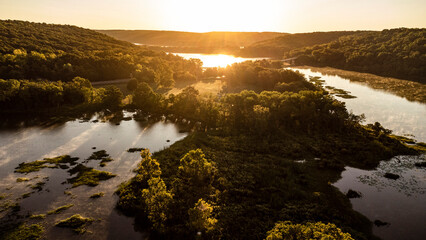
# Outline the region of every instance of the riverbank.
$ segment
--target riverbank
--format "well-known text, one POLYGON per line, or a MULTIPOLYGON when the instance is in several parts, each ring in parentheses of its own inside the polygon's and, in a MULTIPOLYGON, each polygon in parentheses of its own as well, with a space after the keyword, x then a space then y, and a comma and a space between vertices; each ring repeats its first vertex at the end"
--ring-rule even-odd
POLYGON ((368 73, 364 73, 344 70, 328 67, 297 66, 293 66, 296 68, 305 69, 310 69, 311 71, 333 76, 337 76, 348 79, 351 81, 365 84, 374 89, 386 91, 394 94, 398 96, 403 97, 410 101, 416 101, 422 103, 426 103, 426 85, 416 82, 388 77, 384 77, 368 73))

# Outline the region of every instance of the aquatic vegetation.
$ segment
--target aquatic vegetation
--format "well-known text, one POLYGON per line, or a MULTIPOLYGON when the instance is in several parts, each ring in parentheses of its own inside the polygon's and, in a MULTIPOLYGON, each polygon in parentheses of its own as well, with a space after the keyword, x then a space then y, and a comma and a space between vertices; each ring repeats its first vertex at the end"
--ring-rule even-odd
POLYGON ((40 191, 44 188, 42 187, 47 183, 44 181, 40 181, 35 184, 30 186, 30 188, 36 190, 40 191))
POLYGON ((396 191, 401 192, 408 196, 420 194, 424 194, 426 192, 426 188, 421 184, 423 175, 422 174, 423 169, 416 169, 416 163, 421 163, 424 159, 424 154, 419 156, 398 156, 393 158, 388 161, 382 161, 379 165, 376 170, 362 175, 357 177, 361 183, 369 185, 375 187, 379 191, 380 191, 386 188, 391 188, 396 191), (399 176, 398 180, 388 179, 384 177, 386 173, 391 173, 399 176))
POLYGON ((71 157, 68 155, 63 155, 58 157, 50 158, 45 158, 42 160, 37 160, 32 162, 22 163, 15 169, 15 172, 20 173, 25 173, 36 172, 44 168, 63 168, 64 164, 75 165, 77 160, 80 159, 75 157, 71 157))
POLYGON ((100 151, 93 152, 91 156, 88 158, 86 159, 89 160, 99 160, 106 157, 109 157, 109 154, 106 153, 106 150, 98 150, 100 151))
POLYGON ((33 193, 29 192, 27 193, 22 194, 22 198, 26 198, 31 197, 29 196, 33 193))
POLYGON ((13 208, 18 204, 10 200, 7 200, 1 203, 0 204, 0 213, 7 210, 11 208, 13 208))
POLYGON ((108 157, 107 158, 103 158, 101 161, 99 165, 102 167, 106 166, 106 163, 109 162, 113 161, 113 159, 108 157))
POLYGON ((29 178, 19 177, 21 178, 17 178, 16 182, 25 182, 31 180, 29 178))
POLYGON ((11 240, 24 240, 22 239, 29 240, 37 240, 41 238, 44 232, 44 227, 39 224, 25 225, 27 224, 22 223, 10 231, 3 234, 0 233, 0 239, 11 240))
POLYGON ((83 217, 79 214, 76 214, 66 219, 60 221, 56 223, 56 227, 70 228, 75 232, 81 234, 85 233, 86 231, 86 226, 87 226, 93 222, 95 220, 92 218, 87 218, 83 217))
POLYGON ((74 206, 74 204, 69 204, 67 205, 61 206, 53 210, 47 212, 48 215, 57 214, 58 214, 74 206))
POLYGON ((100 181, 108 180, 109 179, 116 176, 116 175, 109 172, 104 171, 100 171, 92 168, 87 167, 81 164, 80 164, 75 167, 69 170, 68 172, 72 175, 76 173, 77 173, 77 176, 67 179, 67 182, 72 184, 72 188, 77 187, 81 185, 96 186, 98 185, 100 181))
POLYGON ((137 152, 142 152, 140 151, 144 150, 144 148, 130 148, 126 151, 130 153, 137 152))
POLYGON ((339 76, 354 82, 364 83, 374 89, 383 90, 390 92, 398 96, 403 97, 410 101, 417 101, 422 103, 426 103, 426 85, 419 83, 415 82, 411 82, 406 80, 388 77, 384 77, 372 74, 353 71, 349 71, 328 67, 314 67, 310 66, 308 67, 298 66, 298 68, 308 68, 315 72, 319 72, 323 74, 334 76, 339 76))
POLYGON ((98 150, 100 151, 93 152, 91 156, 85 160, 88 160, 86 161, 93 160, 101 160, 99 165, 102 167, 106 166, 106 163, 109 162, 113 161, 113 159, 109 157, 111 156, 105 152, 107 151, 105 150, 98 150))
POLYGON ((38 214, 36 215, 32 215, 31 214, 30 219, 45 219, 46 218, 46 214, 38 214))
POLYGON ((99 198, 104 196, 104 193, 102 192, 98 193, 96 193, 90 196, 90 198, 94 199, 99 198))

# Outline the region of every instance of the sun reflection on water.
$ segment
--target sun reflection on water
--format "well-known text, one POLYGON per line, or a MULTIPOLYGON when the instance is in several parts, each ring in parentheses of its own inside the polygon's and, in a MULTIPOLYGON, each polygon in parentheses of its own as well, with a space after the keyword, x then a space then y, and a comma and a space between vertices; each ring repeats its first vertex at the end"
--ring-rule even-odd
POLYGON ((219 54, 202 54, 182 53, 172 53, 178 55, 186 59, 196 58, 200 59, 203 63, 203 67, 225 67, 234 63, 238 63, 250 60, 254 61, 257 60, 261 60, 265 58, 248 58, 236 57, 231 55, 219 54))

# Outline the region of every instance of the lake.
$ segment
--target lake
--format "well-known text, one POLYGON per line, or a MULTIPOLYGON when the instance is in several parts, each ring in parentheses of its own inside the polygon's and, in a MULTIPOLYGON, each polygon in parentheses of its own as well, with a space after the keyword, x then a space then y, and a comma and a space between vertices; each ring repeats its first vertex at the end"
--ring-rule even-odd
POLYGON ((234 63, 238 63, 246 61, 252 61, 265 59, 267 58, 248 58, 236 57, 231 55, 219 54, 208 54, 188 53, 172 53, 178 55, 186 59, 197 58, 195 59, 200 59, 203 63, 203 67, 225 67, 234 63))
MULTIPOLYGON (((381 238, 389 240, 407 239, 416 240, 422 240, 426 235, 426 169, 415 167, 414 163, 426 160, 426 155, 420 156, 397 156, 387 161, 382 161, 376 169, 369 171, 350 167, 346 167, 340 180, 333 184, 343 193, 347 193, 349 189, 360 192, 363 197, 351 199, 353 208, 373 221, 379 220, 388 224, 384 226, 373 225, 373 233, 381 238), (383 176, 387 172, 398 174, 400 178, 396 180, 388 179, 383 176)), ((426 104, 411 101, 385 91, 373 89, 361 83, 353 82, 338 76, 331 76, 305 69, 291 68, 302 73, 307 77, 318 77, 324 81, 324 85, 348 91, 356 98, 346 98, 334 96, 339 100, 344 102, 349 110, 356 114, 365 114, 366 123, 380 122, 384 127, 392 130, 396 135, 407 135, 419 141, 426 142, 426 104)))
MULTIPOLYGON (((159 151, 184 138, 188 134, 181 132, 176 124, 166 120, 149 123, 132 120, 126 121, 121 121, 119 125, 115 123, 96 121, 97 117, 95 116, 91 119, 70 121, 58 124, 45 124, 28 127, 0 127, 0 194, 5 194, 6 198, 2 201, 14 201, 19 202, 21 209, 20 213, 43 214, 58 207, 68 204, 74 204, 74 206, 59 214, 48 215, 44 221, 47 239, 78 239, 82 237, 69 230, 54 227, 54 223, 78 213, 85 217, 91 217, 99 220, 90 225, 87 230, 93 233, 84 235, 92 239, 141 239, 144 231, 138 231, 133 227, 134 218, 129 218, 119 214, 114 208, 118 198, 113 194, 119 184, 128 180, 134 175, 133 170, 141 160, 139 152, 130 153, 126 150, 133 147, 149 148, 151 152, 159 151), (99 161, 89 161, 86 166, 116 174, 116 177, 103 181, 96 187, 82 186, 71 188, 71 184, 61 184, 70 176, 67 170, 45 168, 37 172, 23 174, 13 172, 19 163, 40 160, 46 157, 54 157, 66 154, 80 158, 77 163, 83 163, 94 151, 105 150, 115 160, 110 162, 104 167, 99 167, 99 161), (41 191, 33 190, 29 186, 41 181, 45 183, 41 191), (104 196, 97 199, 90 199, 90 195, 104 191, 104 196), (18 177, 24 177, 30 179, 29 181, 17 182, 18 177), (21 199, 22 194, 34 192, 25 198, 21 199), (68 191, 67 195, 63 191, 68 191)), ((133 116, 132 112, 125 112, 125 116, 133 116)), ((4 217, 5 212, 0 213, 0 218, 4 217)))

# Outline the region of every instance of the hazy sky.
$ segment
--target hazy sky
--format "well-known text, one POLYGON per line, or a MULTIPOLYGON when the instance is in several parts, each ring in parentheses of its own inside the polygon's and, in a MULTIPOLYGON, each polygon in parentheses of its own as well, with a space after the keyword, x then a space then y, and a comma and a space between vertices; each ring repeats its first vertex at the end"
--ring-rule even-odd
POLYGON ((70 24, 93 29, 145 29, 195 31, 199 32, 212 31, 261 31, 304 32, 340 30, 381 30, 386 28, 407 27, 426 27, 426 0, 261 0, 257 1, 247 0, 0 0, 0 19, 12 19, 64 24, 70 24))

